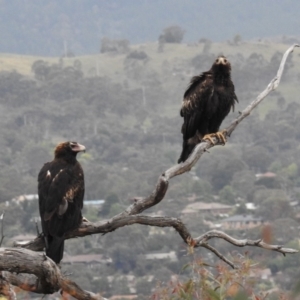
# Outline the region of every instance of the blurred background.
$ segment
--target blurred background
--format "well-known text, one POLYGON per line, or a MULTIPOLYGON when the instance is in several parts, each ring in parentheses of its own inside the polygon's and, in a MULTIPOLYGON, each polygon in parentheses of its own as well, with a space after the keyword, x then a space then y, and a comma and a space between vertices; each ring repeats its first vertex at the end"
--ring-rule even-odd
MULTIPOLYGON (((217 56, 223 54, 231 61, 232 77, 239 100, 236 110, 227 117, 222 127, 234 119, 268 84, 276 74, 283 54, 290 45, 300 42, 300 1, 181 0, 73 1, 1 0, 0 8, 0 213, 4 212, 4 245, 9 246, 13 241, 33 238, 36 234, 35 221, 39 221, 37 198, 37 174, 45 162, 52 160, 55 145, 61 141, 74 140, 86 146, 87 152, 78 157, 85 171, 86 185, 84 215, 91 221, 101 220, 112 216, 126 208, 136 197, 145 197, 151 193, 160 174, 176 163, 181 151, 181 131, 182 119, 179 115, 182 97, 191 77, 209 69, 217 56)), ((288 59, 281 84, 234 132, 225 147, 216 147, 202 157, 192 171, 172 180, 165 199, 148 213, 182 218, 195 237, 212 228, 222 229, 238 238, 264 238, 270 242, 299 248, 300 168, 299 142, 300 114, 299 84, 300 80, 300 51, 296 49, 288 59)), ((131 295, 151 295, 158 281, 167 282, 176 274, 185 278, 192 277, 189 269, 181 270, 185 264, 193 261, 181 239, 174 230, 136 226, 129 226, 102 237, 97 235, 68 241, 62 267, 84 288, 109 297, 114 294, 131 295)), ((299 277, 299 255, 284 258, 278 254, 252 249, 246 249, 252 260, 259 263, 259 271, 255 272, 256 289, 263 291, 281 290, 290 292, 299 277)), ((198 250, 194 254, 214 266, 219 260, 206 250, 198 250)), ((236 249, 228 244, 215 241, 214 245, 225 255, 234 255, 236 249)), ((238 249, 244 256, 245 249, 238 249)))

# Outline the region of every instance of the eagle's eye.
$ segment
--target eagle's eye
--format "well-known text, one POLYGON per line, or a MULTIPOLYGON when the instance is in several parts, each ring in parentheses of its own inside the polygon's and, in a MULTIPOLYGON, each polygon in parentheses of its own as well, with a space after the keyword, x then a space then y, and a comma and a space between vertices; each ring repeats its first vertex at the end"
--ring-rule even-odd
POLYGON ((224 59, 224 62, 227 63, 227 59, 224 59))
POLYGON ((75 142, 70 142, 70 147, 73 148, 77 146, 77 143, 75 142))
POLYGON ((217 63, 219 59, 218 58, 214 61, 217 63))

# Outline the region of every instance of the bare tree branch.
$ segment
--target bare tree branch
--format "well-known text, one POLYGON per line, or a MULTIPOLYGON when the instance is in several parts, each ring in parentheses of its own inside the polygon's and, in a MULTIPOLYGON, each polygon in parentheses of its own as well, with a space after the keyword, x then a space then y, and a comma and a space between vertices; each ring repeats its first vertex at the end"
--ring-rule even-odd
POLYGON ((227 134, 229 136, 230 136, 240 122, 248 116, 254 109, 254 108, 258 106, 268 94, 276 89, 280 83, 286 61, 290 53, 292 53, 295 47, 300 47, 300 45, 296 44, 295 44, 288 48, 284 54, 282 59, 278 70, 276 75, 271 81, 268 85, 266 89, 258 95, 256 99, 241 112, 239 117, 235 120, 226 128, 227 134))
POLYGON ((233 262, 228 259, 223 255, 216 249, 210 245, 206 243, 204 243, 200 246, 203 247, 211 251, 212 252, 218 257, 234 269, 236 268, 236 267, 233 262))
MULTIPOLYGON (((193 239, 189 231, 180 219, 167 217, 154 217, 139 215, 140 213, 162 201, 167 191, 170 179, 188 171, 194 166, 203 154, 210 148, 221 144, 215 137, 214 144, 207 141, 198 144, 188 159, 183 163, 175 165, 167 170, 159 176, 158 181, 152 193, 147 197, 140 200, 138 199, 123 212, 108 220, 93 223, 89 222, 82 222, 81 226, 67 235, 66 239, 100 233, 105 234, 127 225, 138 224, 162 227, 173 227, 179 234, 186 244, 193 247, 203 247, 211 251, 227 264, 234 268, 234 264, 224 256, 216 249, 207 243, 211 238, 219 238, 239 247, 252 246, 270 250, 284 254, 292 254, 298 252, 294 249, 284 248, 278 245, 271 245, 267 244, 261 240, 239 240, 232 237, 221 231, 212 230, 198 237, 193 239)), ((16 258, 22 255, 25 261, 27 257, 35 257, 34 253, 25 249, 14 253, 12 249, 0 251, 0 270, 29 273, 37 276, 52 272, 53 278, 53 284, 49 286, 49 292, 62 286, 62 290, 69 291, 65 284, 69 284, 67 280, 62 277, 57 267, 51 260, 47 259, 43 256, 43 264, 40 257, 39 272, 34 268, 31 270, 25 268, 21 261, 16 265, 16 258), (4 268, 1 264, 2 256, 9 256, 5 251, 10 253, 13 265, 6 265, 4 268)), ((295 44, 288 49, 284 54, 276 76, 271 81, 265 90, 248 106, 239 115, 226 129, 228 138, 239 123, 247 117, 251 112, 269 93, 277 88, 280 82, 281 78, 288 55, 299 45, 295 44)), ((44 239, 39 235, 36 239, 27 243, 21 242, 15 243, 14 246, 29 249, 36 251, 41 251, 44 247, 44 239)), ((38 291, 39 285, 33 284, 35 291, 38 291)), ((79 299, 99 299, 97 298, 76 298, 79 299)), ((73 285, 69 292, 73 291, 73 285)), ((40 285, 44 282, 41 279, 40 285)), ((47 286, 47 282, 43 284, 47 286)), ((11 282, 17 282, 12 280, 11 282)))
POLYGON ((219 238, 224 240, 230 243, 235 246, 241 247, 250 246, 258 247, 269 250, 275 251, 284 254, 282 255, 290 254, 294 254, 298 252, 299 251, 294 249, 288 248, 284 248, 283 246, 279 245, 272 245, 265 243, 262 239, 254 240, 243 239, 241 240, 236 239, 221 231, 215 230, 213 230, 206 233, 195 239, 196 245, 197 246, 201 247, 202 243, 206 243, 209 240, 213 238, 219 238))
MULTIPOLYGON (((193 238, 187 228, 181 220, 177 218, 168 217, 137 215, 132 216, 127 216, 116 219, 113 218, 104 222, 99 222, 93 223, 89 222, 85 222, 81 224, 80 228, 69 233, 66 237, 67 238, 81 237, 94 234, 105 234, 113 231, 121 227, 136 224, 138 224, 159 227, 173 227, 179 234, 185 243, 190 244, 190 240, 193 240, 193 247, 206 247, 207 241, 213 238, 220 238, 238 247, 253 246, 275 251, 285 254, 291 254, 299 252, 293 249, 287 248, 277 245, 270 245, 265 243, 261 240, 249 240, 245 239, 241 240, 236 239, 221 231, 213 230, 206 233, 196 238, 193 238)), ((42 251, 44 246, 42 237, 38 237, 38 238, 25 244, 23 243, 21 247, 36 251, 42 251)), ((14 246, 20 246, 17 242, 14 246)))
POLYGON ((4 217, 5 213, 4 211, 0 217, 1 223, 1 232, 0 247, 1 247, 3 241, 5 236, 4 235, 4 217))
POLYGON ((0 248, 0 271, 10 271, 8 272, 3 272, 3 277, 12 284, 18 286, 24 290, 30 291, 35 293, 50 294, 56 292, 61 289, 77 299, 102 300, 104 299, 100 296, 83 290, 74 282, 68 279, 62 275, 58 266, 50 259, 43 254, 24 249, 16 248, 0 248), (20 274, 19 273, 33 274, 36 276, 30 275, 20 274), (13 275, 11 272, 18 273, 13 275))

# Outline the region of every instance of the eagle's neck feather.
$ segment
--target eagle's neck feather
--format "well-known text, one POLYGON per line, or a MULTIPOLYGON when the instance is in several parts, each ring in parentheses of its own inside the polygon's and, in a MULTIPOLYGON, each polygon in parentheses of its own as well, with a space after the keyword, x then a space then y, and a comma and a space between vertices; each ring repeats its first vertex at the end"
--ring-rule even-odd
POLYGON ((217 74, 213 74, 214 83, 216 84, 227 85, 231 79, 230 74, 231 73, 215 73, 217 74))

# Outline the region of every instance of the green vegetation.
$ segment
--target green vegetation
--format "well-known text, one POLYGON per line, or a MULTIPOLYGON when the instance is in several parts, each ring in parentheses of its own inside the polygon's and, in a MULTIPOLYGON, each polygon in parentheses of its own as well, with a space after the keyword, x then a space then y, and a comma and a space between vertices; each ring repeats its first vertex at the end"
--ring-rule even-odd
MULTIPOLYGON (((152 190, 160 173, 175 163, 180 153, 181 143, 179 108, 182 96, 191 76, 208 69, 217 55, 221 52, 231 61, 235 86, 239 101, 235 112, 228 116, 225 123, 230 122, 268 83, 276 73, 280 59, 287 45, 279 44, 248 43, 240 40, 235 44, 228 43, 207 45, 207 40, 192 46, 165 43, 162 50, 157 43, 138 45, 127 45, 128 49, 91 56, 55 59, 12 56, 0 56, 0 137, 0 211, 5 210, 5 242, 8 246, 15 235, 36 232, 34 220, 38 217, 37 201, 20 204, 12 203, 11 199, 20 194, 36 194, 36 177, 43 163, 52 159, 54 146, 61 140, 75 140, 86 146, 88 152, 78 157, 85 171, 86 185, 86 199, 107 199, 102 208, 84 208, 85 217, 92 220, 108 218, 128 206, 132 198, 148 195, 152 190)), ((234 133, 225 147, 216 147, 203 157, 190 173, 172 180, 165 200, 148 212, 161 212, 169 216, 179 216, 189 201, 219 202, 232 205, 239 204, 239 213, 245 213, 245 202, 254 202, 259 208, 252 213, 270 223, 274 243, 298 243, 298 212, 300 196, 300 161, 299 150, 300 106, 298 99, 298 83, 300 76, 300 60, 296 50, 294 55, 289 59, 282 83, 277 91, 272 93, 261 107, 245 120, 234 133), (274 172, 274 177, 254 177, 257 173, 274 172)), ((67 241, 66 251, 69 255, 86 254, 102 254, 112 259, 111 263, 86 268, 84 277, 75 265, 63 266, 83 288, 95 291, 100 287, 104 295, 110 296, 116 285, 122 293, 128 292, 125 275, 134 275, 140 278, 135 285, 139 294, 155 287, 156 279, 167 282, 172 274, 181 274, 186 281, 191 275, 188 269, 180 272, 183 265, 191 262, 190 256, 186 255, 187 249, 180 238, 173 230, 152 228, 140 226, 130 226, 104 236, 95 236, 67 241), (144 254, 175 251, 179 261, 165 260, 145 260, 144 254), (107 283, 113 274, 114 280, 107 283), (152 281, 146 276, 153 276, 152 281)), ((251 251, 251 260, 262 261, 262 266, 271 267, 274 274, 272 286, 290 290, 298 277, 292 263, 294 256, 287 260, 261 249, 251 251), (282 270, 285 277, 284 281, 277 273, 282 270)), ((197 236, 208 230, 207 220, 217 223, 221 220, 220 216, 203 215, 198 217, 183 216, 184 220, 191 232, 197 236)), ((236 237, 260 238, 261 229, 255 228, 249 231, 242 230, 228 231, 236 237)), ((217 259, 205 250, 196 250, 196 255, 211 265, 215 265, 217 259)), ((220 250, 225 254, 233 250, 232 246, 220 244, 220 250)), ((267 283, 265 289, 271 288, 267 283)))

